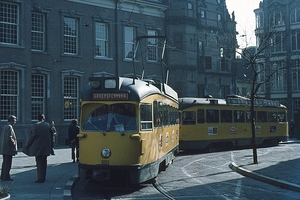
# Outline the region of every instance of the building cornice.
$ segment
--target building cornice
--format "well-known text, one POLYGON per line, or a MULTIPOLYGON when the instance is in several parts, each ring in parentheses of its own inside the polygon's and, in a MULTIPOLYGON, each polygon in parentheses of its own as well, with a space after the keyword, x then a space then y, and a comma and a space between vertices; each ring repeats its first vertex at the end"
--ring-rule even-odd
POLYGON ((264 7, 269 7, 273 5, 274 4, 279 3, 283 5, 291 3, 293 0, 291 0, 287 2, 282 2, 282 0, 272 0, 269 4, 264 7))
MULTIPOLYGON (((164 13, 167 8, 168 7, 160 3, 156 3, 142 0, 118 0, 117 5, 117 9, 121 11, 123 11, 142 14, 152 16, 161 17, 165 17, 164 13)), ((100 0, 102 1, 96 0, 66 0, 68 1, 83 4, 96 6, 100 8, 105 8, 114 9, 116 8, 116 4, 114 0, 100 0)))

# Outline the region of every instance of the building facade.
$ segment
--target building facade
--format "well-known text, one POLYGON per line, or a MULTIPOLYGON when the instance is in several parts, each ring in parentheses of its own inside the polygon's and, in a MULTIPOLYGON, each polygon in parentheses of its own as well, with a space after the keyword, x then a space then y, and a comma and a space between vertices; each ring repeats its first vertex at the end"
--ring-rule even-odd
MULTIPOLYGON (((0 117, 2 126, 7 122, 7 118, 11 113, 18 117, 15 128, 21 147, 28 138, 32 124, 36 122, 39 113, 45 113, 47 121, 54 120, 58 131, 58 144, 64 144, 67 139, 67 128, 73 118, 78 118, 80 110, 80 96, 81 90, 88 82, 88 78, 92 76, 110 76, 115 75, 132 76, 133 68, 131 51, 134 45, 134 37, 148 35, 165 35, 164 24, 164 14, 166 7, 159 1, 146 1, 82 0, 56 0, 42 1, 34 0, 30 1, 24 0, 0 0, 0 48, 1 54, 0 58, 1 88, 0 117)), ((158 58, 152 54, 147 53, 143 56, 147 63, 154 72, 161 68, 158 58)), ((152 39, 149 44, 154 51, 160 52, 159 46, 152 39)), ((137 60, 137 74, 141 74, 141 59, 137 60)))
MULTIPOLYGON (((276 71, 276 72, 267 83, 261 86, 258 94, 266 97, 264 98, 278 100, 288 107, 289 119, 295 118, 300 107, 300 11, 299 0, 264 0, 259 3, 259 8, 255 10, 256 24, 255 34, 257 39, 257 46, 264 49, 260 55, 258 61, 265 73, 269 71, 276 71), (267 43, 262 44, 262 41, 267 41, 267 43)), ((260 74, 260 80, 263 80, 265 74, 260 74)))
POLYGON ((169 2, 166 17, 166 28, 168 36, 171 38, 171 47, 168 52, 168 64, 171 70, 170 79, 170 83, 180 96, 193 96, 202 97, 208 95, 218 98, 225 98, 228 94, 236 93, 235 88, 235 79, 232 73, 232 61, 235 57, 236 37, 236 24, 233 13, 231 17, 227 9, 225 0, 175 0, 169 2))
POLYGON ((234 19, 230 19, 224 0, 179 0, 173 1, 151 0, 51 0, 44 1, 33 0, 0 0, 0 82, 1 88, 0 111, 0 128, 7 122, 7 117, 12 114, 17 115, 17 123, 15 129, 21 148, 28 139, 32 124, 36 122, 39 113, 44 113, 47 121, 54 120, 58 131, 57 144, 64 146, 67 142, 67 129, 72 119, 79 118, 81 89, 88 83, 88 78, 94 76, 137 76, 141 78, 149 78, 159 81, 164 81, 162 66, 167 65, 170 71, 169 84, 176 89, 181 96, 202 96, 210 94, 216 97, 223 97, 232 92, 231 59, 235 53, 226 51, 225 43, 230 37, 230 44, 235 43, 232 38, 233 31, 235 39, 235 24, 234 19), (140 49, 145 49, 137 52, 137 56, 133 60, 133 53, 136 46, 136 39, 140 36, 167 36, 169 40, 166 57, 163 65, 159 56, 162 52, 163 42, 156 38, 144 39, 140 41, 140 49))

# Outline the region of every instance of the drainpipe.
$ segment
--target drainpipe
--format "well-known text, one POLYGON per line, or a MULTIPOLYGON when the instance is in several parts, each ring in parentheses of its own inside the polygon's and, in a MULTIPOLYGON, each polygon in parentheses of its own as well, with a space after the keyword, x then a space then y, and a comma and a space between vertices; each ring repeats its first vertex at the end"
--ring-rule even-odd
POLYGON ((115 40, 115 61, 116 59, 115 63, 116 67, 115 65, 115 70, 116 76, 119 76, 119 59, 118 52, 119 54, 118 47, 118 33, 117 35, 118 31, 118 1, 120 0, 115 0, 115 17, 114 21, 115 25, 115 34, 114 32, 115 40))

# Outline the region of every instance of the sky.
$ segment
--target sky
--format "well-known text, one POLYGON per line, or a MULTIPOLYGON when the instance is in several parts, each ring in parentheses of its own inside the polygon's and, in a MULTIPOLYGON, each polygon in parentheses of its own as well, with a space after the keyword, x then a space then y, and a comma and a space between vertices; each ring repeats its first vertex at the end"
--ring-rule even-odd
POLYGON ((242 47, 253 46, 255 45, 255 36, 254 32, 255 26, 255 17, 254 10, 258 8, 259 8, 259 2, 263 0, 226 0, 227 9, 228 9, 230 16, 234 10, 235 16, 235 21, 237 22, 236 27, 237 32, 239 32, 239 35, 237 35, 238 44, 242 47))

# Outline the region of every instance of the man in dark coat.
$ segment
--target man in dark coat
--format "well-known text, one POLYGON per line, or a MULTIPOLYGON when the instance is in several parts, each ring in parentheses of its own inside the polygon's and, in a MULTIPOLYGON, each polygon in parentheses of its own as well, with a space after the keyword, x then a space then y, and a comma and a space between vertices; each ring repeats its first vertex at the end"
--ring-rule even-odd
POLYGON ((35 156, 37 169, 37 173, 38 179, 34 182, 38 183, 42 183, 44 182, 46 178, 47 158, 50 154, 51 153, 51 149, 50 124, 44 121, 45 117, 43 113, 38 116, 38 122, 34 124, 30 134, 30 137, 28 141, 26 146, 28 153, 29 156, 35 156))
POLYGON ((10 176, 10 171, 12 163, 12 156, 16 155, 17 153, 17 141, 13 126, 16 122, 16 118, 13 114, 8 117, 8 123, 3 128, 1 132, 0 141, 0 152, 3 156, 2 168, 1 173, 1 180, 6 181, 13 181, 10 176))
POLYGON ((78 121, 77 119, 73 119, 70 126, 69 125, 68 131, 68 135, 70 143, 71 149, 71 156, 73 160, 74 163, 75 161, 75 150, 76 152, 76 157, 77 163, 79 160, 79 137, 78 139, 77 134, 79 134, 79 131, 80 129, 78 125, 78 121))

